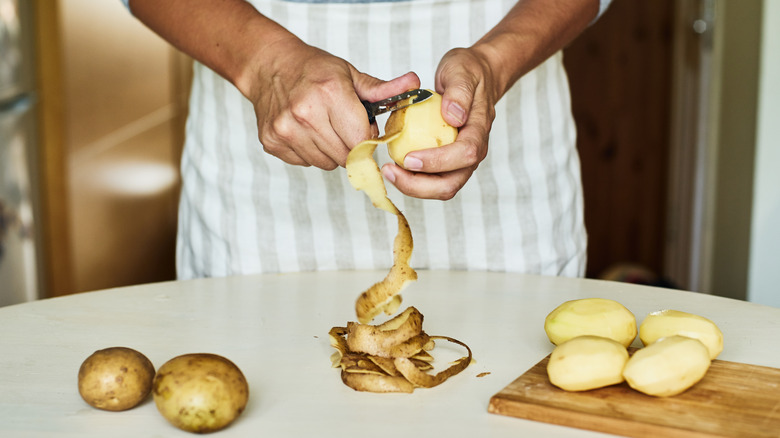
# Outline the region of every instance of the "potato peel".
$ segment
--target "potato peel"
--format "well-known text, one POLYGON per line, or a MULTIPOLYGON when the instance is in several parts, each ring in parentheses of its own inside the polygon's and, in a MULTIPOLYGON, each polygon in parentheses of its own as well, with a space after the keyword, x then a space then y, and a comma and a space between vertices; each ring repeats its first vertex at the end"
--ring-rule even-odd
POLYGON ((376 375, 351 373, 342 370, 341 376, 344 383, 348 386, 358 391, 381 393, 412 393, 415 388, 409 381, 402 377, 386 376, 380 376, 376 375))
POLYGON ((363 191, 369 198, 375 207, 396 215, 398 219, 398 231, 394 241, 393 254, 393 264, 387 276, 381 281, 374 284, 359 296, 356 303, 356 312, 359 322, 366 324, 370 322, 383 311, 390 316, 399 308, 401 301, 400 292, 411 282, 417 280, 417 273, 410 265, 413 246, 413 239, 408 222, 404 216, 387 196, 387 191, 379 168, 373 157, 377 144, 389 142, 401 133, 397 132, 394 134, 362 142, 352 149, 347 158, 346 167, 349 181, 355 189, 363 191))
POLYGON ((365 324, 347 323, 347 345, 350 350, 381 356, 380 352, 389 350, 394 346, 405 342, 419 335, 422 331, 423 316, 415 307, 410 307, 402 313, 383 324, 375 326, 365 324))
POLYGON ((426 373, 419 369, 416 364, 407 358, 399 357, 394 358, 394 364, 397 370, 409 381, 417 387, 431 388, 437 386, 445 381, 450 377, 459 373, 467 367, 471 363, 472 353, 469 347, 464 343, 450 337, 436 336, 437 339, 444 339, 462 346, 467 349, 468 355, 457 360, 448 368, 434 375, 426 373))
POLYGON ((382 324, 372 325, 349 322, 346 327, 333 327, 330 331, 331 345, 337 350, 331 358, 333 366, 342 368, 342 381, 348 386, 358 391, 379 392, 412 392, 415 387, 429 388, 437 386, 466 368, 472 362, 472 352, 467 345, 455 339, 444 336, 429 336, 422 329, 423 316, 415 307, 409 307, 396 317, 382 324), (427 352, 435 348, 435 339, 443 339, 465 347, 468 354, 452 363, 450 367, 436 374, 426 373, 433 369, 433 356, 427 352))
POLYGON ((399 309, 402 299, 400 294, 410 282, 417 280, 417 273, 410 265, 413 248, 413 240, 410 226, 404 215, 388 197, 382 174, 374 158, 376 147, 381 143, 387 143, 390 157, 403 168, 402 159, 409 151, 439 146, 453 142, 459 131, 445 122, 440 114, 441 96, 434 92, 432 97, 425 103, 394 112, 386 122, 384 137, 363 141, 351 150, 346 161, 347 176, 352 186, 366 194, 374 206, 397 216, 398 229, 393 246, 393 264, 385 278, 360 294, 355 304, 358 322, 348 322, 346 327, 333 327, 329 333, 331 345, 337 350, 331 357, 332 366, 341 368, 342 383, 358 391, 411 393, 417 387, 432 388, 464 370, 472 362, 472 352, 464 343, 448 337, 427 335, 422 329, 423 315, 413 306, 381 325, 368 325, 381 312, 392 315, 399 309), (469 354, 457 360, 448 368, 436 374, 428 374, 433 368, 433 356, 427 352, 435 348, 435 339, 443 339, 464 346, 469 354))
POLYGON ((365 140, 353 148, 348 155, 346 163, 347 176, 352 186, 357 190, 364 191, 371 201, 374 206, 393 214, 398 214, 399 211, 389 198, 387 197, 387 193, 379 167, 373 157, 376 147, 380 144, 385 143, 396 137, 399 133, 394 135, 381 137, 376 139, 365 140))

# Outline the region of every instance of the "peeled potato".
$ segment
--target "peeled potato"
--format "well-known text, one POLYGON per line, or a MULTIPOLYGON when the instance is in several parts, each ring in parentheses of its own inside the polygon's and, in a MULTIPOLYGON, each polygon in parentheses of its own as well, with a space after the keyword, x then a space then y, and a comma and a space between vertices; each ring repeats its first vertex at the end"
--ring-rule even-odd
POLYGON ((231 361, 221 356, 213 354, 186 354, 174 358, 165 363, 158 371, 153 381, 153 394, 155 403, 160 413, 171 423, 182 430, 199 433, 213 432, 226 427, 242 413, 248 401, 248 384, 240 369, 231 361))
POLYGON ((556 308, 546 317, 544 327, 549 339, 553 344, 558 345, 568 340, 579 336, 588 335, 605 337, 614 340, 627 347, 632 343, 637 334, 636 319, 630 311, 618 302, 612 300, 600 298, 587 298, 577 300, 567 301, 556 308))
POLYGON ((141 353, 133 349, 124 347, 112 347, 97 351, 84 360, 78 372, 78 387, 80 395, 87 403, 95 408, 112 411, 120 411, 132 408, 141 403, 150 393, 155 372, 153 365, 149 359, 141 353))
POLYGON ((711 363, 709 351, 699 340, 682 336, 674 336, 663 338, 642 349, 636 351, 626 364, 623 375, 630 387, 645 394, 661 397, 677 395, 683 392, 701 380, 707 371, 711 363))
POLYGON ((548 376, 552 384, 567 391, 585 391, 624 382, 623 369, 629 357, 626 347, 614 340, 602 337, 585 335, 571 339, 557 346, 553 351, 550 357, 547 368, 548 376))
POLYGON ((442 95, 432 91, 432 96, 424 101, 393 112, 388 119, 385 128, 386 135, 401 132, 398 136, 388 142, 388 152, 390 156, 398 165, 403 167, 404 158, 409 152, 442 146, 454 142, 458 133, 458 129, 448 124, 441 115, 442 95))
POLYGON ((710 359, 714 359, 723 351, 723 335, 720 329, 710 320, 701 316, 676 310, 664 310, 651 313, 642 321, 639 330, 639 337, 644 345, 649 345, 661 338, 675 335, 679 335, 697 339, 707 347, 710 359))

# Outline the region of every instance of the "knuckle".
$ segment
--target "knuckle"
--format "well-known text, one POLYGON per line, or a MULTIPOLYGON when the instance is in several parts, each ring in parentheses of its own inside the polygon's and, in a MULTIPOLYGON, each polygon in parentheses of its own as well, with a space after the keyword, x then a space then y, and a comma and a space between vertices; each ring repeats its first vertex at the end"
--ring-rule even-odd
POLYGON ((273 142, 289 143, 293 137, 294 130, 293 125, 294 125, 293 121, 290 117, 282 116, 274 118, 269 124, 270 130, 264 130, 263 135, 273 142))
POLYGON ((483 157, 482 156, 481 148, 475 143, 470 142, 465 145, 463 152, 462 158, 467 165, 471 166, 475 165, 479 163, 483 157))
POLYGON ((281 149, 280 144, 275 135, 269 130, 262 130, 259 134, 259 140, 263 147, 267 152, 275 151, 281 149))
POLYGON ((277 147, 270 146, 266 144, 263 144, 263 151, 268 154, 274 156, 279 157, 283 155, 281 149, 277 147))
POLYGON ((460 81, 455 85, 454 89, 459 97, 473 96, 475 92, 477 82, 476 78, 472 75, 468 75, 464 80, 460 81))
POLYGON ((284 160, 285 161, 289 161, 285 157, 289 156, 291 151, 285 147, 277 144, 267 143, 262 143, 263 149, 266 153, 276 157, 284 160))
POLYGON ((445 187, 443 191, 438 194, 437 199, 439 200, 446 201, 450 200, 455 197, 459 190, 458 186, 451 184, 445 187))
POLYGON ((490 105, 488 105, 486 110, 487 114, 486 119, 489 120, 491 124, 492 124, 493 119, 494 121, 496 116, 496 111, 494 106, 490 105))
POLYGON ((337 168, 338 164, 331 160, 322 160, 324 161, 316 166, 324 170, 331 171, 337 168))
POLYGON ((281 160, 286 163, 294 165, 301 165, 305 166, 306 164, 302 159, 293 152, 289 150, 282 148, 277 148, 264 146, 263 149, 265 152, 281 160))
POLYGON ((342 82, 338 80, 332 78, 327 80, 322 81, 319 85, 320 91, 324 96, 331 98, 340 94, 344 92, 344 87, 342 82))
POLYGON ((314 105, 307 100, 297 100, 299 101, 292 102, 290 108, 290 114, 296 121, 301 122, 306 122, 310 120, 314 112, 314 105))

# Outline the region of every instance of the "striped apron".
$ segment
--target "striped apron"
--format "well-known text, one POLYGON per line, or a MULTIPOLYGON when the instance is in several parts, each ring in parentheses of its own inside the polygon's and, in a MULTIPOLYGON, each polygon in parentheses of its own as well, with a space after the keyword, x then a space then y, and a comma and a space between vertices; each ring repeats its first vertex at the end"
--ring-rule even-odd
MULTIPOLYGON (((351 188, 343 168, 330 171, 289 165, 264 152, 259 140, 253 107, 232 85, 207 68, 196 63, 182 167, 183 188, 181 193, 176 264, 180 278, 324 270, 387 269, 392 263, 392 244, 397 228, 396 217, 374 208, 364 194, 351 188)), ((586 245, 580 173, 567 79, 560 52, 523 77, 498 103, 487 155, 464 188, 450 201, 422 200, 404 196, 388 183, 388 195, 406 215, 416 242, 411 265, 417 269, 486 270, 572 276, 584 274, 586 245)), ((436 65, 451 47, 468 47, 495 25, 513 5, 516 0, 419 0, 371 3, 301 3, 276 0, 252 0, 256 8, 306 41, 352 63, 358 70, 385 80, 413 70, 420 76, 422 88, 433 88, 436 65)), ((376 157, 380 165, 390 160, 380 146, 376 157)), ((379 118, 380 131, 386 119, 379 118)))

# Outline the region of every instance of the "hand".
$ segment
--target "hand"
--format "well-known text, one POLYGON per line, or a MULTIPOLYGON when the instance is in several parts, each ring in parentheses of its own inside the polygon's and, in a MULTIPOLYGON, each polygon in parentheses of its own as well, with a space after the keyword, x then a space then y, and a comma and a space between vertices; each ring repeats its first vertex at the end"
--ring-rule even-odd
POLYGON ((274 56, 263 56, 267 64, 258 69, 257 79, 249 96, 253 103, 258 121, 259 137, 265 151, 291 164, 317 167, 328 171, 345 165, 348 152, 357 144, 378 134, 377 124, 370 125, 361 100, 376 101, 419 87, 419 78, 412 72, 390 81, 386 82, 357 71, 351 64, 342 59, 295 39, 289 39, 275 44, 274 56))
POLYGON ((453 198, 466 183, 487 154, 489 133, 495 116, 495 105, 498 99, 493 75, 486 58, 476 48, 456 48, 445 54, 438 66, 436 76, 436 90, 443 95, 442 104, 442 115, 449 124, 460 128, 458 136, 454 143, 442 147, 411 152, 406 156, 404 164, 408 171, 393 163, 385 164, 382 169, 383 175, 405 194, 416 198, 447 200, 453 198))

